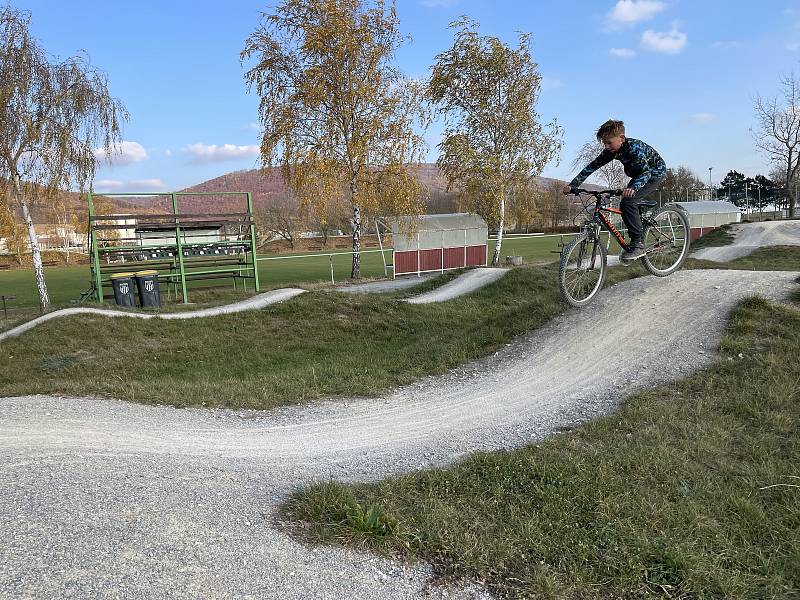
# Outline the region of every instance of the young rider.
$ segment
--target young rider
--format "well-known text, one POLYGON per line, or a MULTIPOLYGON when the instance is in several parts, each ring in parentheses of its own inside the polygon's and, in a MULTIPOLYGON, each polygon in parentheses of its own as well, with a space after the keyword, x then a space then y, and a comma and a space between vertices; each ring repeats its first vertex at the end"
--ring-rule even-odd
POLYGON ((640 214, 638 208, 638 203, 660 187, 666 175, 666 164, 657 151, 641 140, 626 137, 623 120, 608 120, 600 126, 596 133, 597 139, 604 144, 604 151, 583 169, 563 190, 565 194, 573 193, 594 171, 615 159, 623 164, 625 174, 631 178, 624 191, 620 206, 624 223, 628 230, 630 242, 619 258, 624 262, 629 262, 644 256, 644 247, 640 214))

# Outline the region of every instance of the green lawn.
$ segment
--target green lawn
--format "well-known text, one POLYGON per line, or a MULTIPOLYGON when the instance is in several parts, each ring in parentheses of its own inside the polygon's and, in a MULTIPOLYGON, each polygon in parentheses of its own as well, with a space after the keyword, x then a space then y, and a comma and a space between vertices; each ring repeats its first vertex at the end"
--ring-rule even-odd
MULTIPOLYGON (((277 260, 259 260, 259 276, 262 289, 268 289, 301 283, 331 282, 330 257, 321 255, 317 257, 277 260)), ((90 287, 90 271, 88 265, 45 267, 45 277, 51 301, 54 306, 68 306, 71 300, 77 300, 81 292, 90 287)), ((33 269, 0 271, 0 294, 17 296, 13 306, 21 308, 38 306, 38 296, 33 269)), ((385 277, 380 253, 364 253, 362 257, 362 276, 368 278, 385 277)), ((333 256, 334 278, 337 283, 348 280, 350 273, 352 260, 350 255, 333 256)), ((196 282, 190 288, 190 301, 194 301, 191 290, 208 287, 209 282, 196 282)), ((387 261, 391 262, 390 253, 387 253, 387 261)))
MULTIPOLYGON (((317 256, 302 258, 287 258, 292 254, 276 255, 261 255, 259 262, 259 276, 262 289, 269 289, 291 285, 311 283, 331 283, 331 257, 316 252, 317 256), (280 260, 272 260, 278 256, 285 257, 280 260)), ((71 300, 77 300, 81 292, 89 287, 89 265, 46 267, 45 276, 51 301, 55 307, 68 306, 71 300)), ((19 308, 38 308, 38 298, 33 269, 0 271, 0 294, 17 296, 12 306, 19 308)), ((558 249, 558 237, 509 239, 503 243, 503 257, 510 254, 522 255, 527 263, 539 264, 556 260, 557 256, 549 251, 558 249)), ((362 253, 362 278, 385 278, 381 254, 376 252, 362 253)), ((340 254, 333 257, 333 274, 336 284, 349 280, 352 262, 352 255, 340 254)), ((191 284, 189 297, 192 302, 198 301, 190 291, 209 286, 208 282, 191 284)), ((386 251, 387 262, 391 264, 391 251, 386 251)), ((495 248, 491 241, 490 252, 495 248)))

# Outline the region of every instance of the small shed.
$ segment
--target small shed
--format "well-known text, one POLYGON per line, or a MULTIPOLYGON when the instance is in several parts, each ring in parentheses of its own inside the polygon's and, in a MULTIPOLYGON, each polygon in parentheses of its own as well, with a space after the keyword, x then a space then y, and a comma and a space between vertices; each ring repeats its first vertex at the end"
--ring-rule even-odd
POLYGON ((731 223, 741 222, 741 213, 738 207, 729 201, 706 201, 682 202, 676 202, 686 213, 689 220, 691 239, 693 241, 720 226, 731 223))
POLYGON ((415 217, 405 216, 389 219, 392 231, 394 276, 413 273, 415 274, 461 268, 469 266, 485 266, 487 262, 488 225, 479 215, 468 213, 448 214, 424 215, 415 217))

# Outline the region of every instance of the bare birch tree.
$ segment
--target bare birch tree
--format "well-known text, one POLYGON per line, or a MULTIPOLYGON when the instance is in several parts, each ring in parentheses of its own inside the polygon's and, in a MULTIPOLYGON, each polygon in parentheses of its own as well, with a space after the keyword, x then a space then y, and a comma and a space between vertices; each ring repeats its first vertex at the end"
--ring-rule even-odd
POLYGON ((424 141, 414 126, 425 127, 426 119, 421 86, 404 78, 391 62, 402 41, 394 0, 282 0, 271 14, 262 14, 262 25, 248 38, 241 54, 242 62, 255 57, 256 63, 246 74, 246 83, 260 95, 260 120, 264 131, 261 144, 261 156, 264 167, 279 163, 290 186, 305 208, 344 197, 350 201, 352 213, 352 278, 360 278, 360 250, 364 213, 419 214, 424 210, 421 187, 405 168, 407 164, 421 161, 424 141))
MULTIPOLYGON (((590 176, 589 181, 593 179, 599 181, 610 189, 621 189, 626 185, 629 179, 625 174, 623 166, 619 161, 614 160, 601 167, 590 176)), ((603 143, 595 139, 586 142, 579 150, 571 165, 573 170, 579 171, 596 158, 603 152, 604 148, 603 143)))
POLYGON ((478 35, 478 22, 465 17, 451 24, 456 31, 452 47, 436 57, 428 87, 429 97, 445 116, 444 140, 439 144, 440 155, 437 163, 448 182, 448 190, 453 189, 469 200, 475 211, 499 231, 491 264, 498 265, 508 204, 513 194, 528 187, 549 161, 557 157, 561 147, 561 130, 555 121, 545 126, 540 123, 536 107, 541 84, 541 77, 531 55, 531 36, 527 33, 520 33, 518 47, 514 50, 495 37, 478 35))
MULTIPOLYGON (((779 95, 765 99, 758 94, 753 102, 756 115, 756 127, 750 131, 756 147, 775 165, 781 169, 782 178, 787 182, 796 181, 800 164, 800 82, 793 72, 781 77, 779 95)), ((793 218, 795 214, 795 205, 788 184, 786 190, 786 201, 789 207, 789 217, 793 218)))
POLYGON ((66 189, 75 186, 82 190, 93 178, 97 162, 94 152, 95 146, 100 145, 111 155, 113 144, 120 141, 120 124, 128 116, 121 103, 109 95, 106 76, 92 67, 85 56, 79 55, 60 62, 48 57, 29 31, 30 15, 8 6, 0 8, 0 177, 10 179, 13 199, 20 206, 29 237, 41 311, 48 310, 50 304, 42 266, 41 255, 29 208, 29 200, 24 193, 23 180, 40 184, 48 190, 66 189))

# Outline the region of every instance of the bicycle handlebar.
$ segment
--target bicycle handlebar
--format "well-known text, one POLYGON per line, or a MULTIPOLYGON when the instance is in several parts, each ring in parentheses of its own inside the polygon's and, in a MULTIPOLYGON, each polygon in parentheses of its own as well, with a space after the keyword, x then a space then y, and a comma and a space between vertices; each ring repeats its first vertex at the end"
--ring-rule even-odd
POLYGON ((591 195, 598 198, 602 196, 621 196, 624 190, 620 189, 606 190, 592 191, 580 188, 574 188, 571 193, 574 195, 578 195, 583 194, 591 195))

